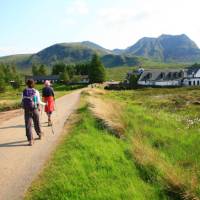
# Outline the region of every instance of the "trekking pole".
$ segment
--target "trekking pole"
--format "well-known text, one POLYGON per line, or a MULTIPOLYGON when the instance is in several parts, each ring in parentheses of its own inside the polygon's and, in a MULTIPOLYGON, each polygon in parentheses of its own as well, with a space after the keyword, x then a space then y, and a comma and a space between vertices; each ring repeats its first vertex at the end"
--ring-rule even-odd
POLYGON ((52 122, 51 126, 52 134, 54 135, 55 134, 53 124, 52 122))
POLYGON ((41 107, 41 118, 43 113, 43 108, 44 108, 42 104, 41 107))

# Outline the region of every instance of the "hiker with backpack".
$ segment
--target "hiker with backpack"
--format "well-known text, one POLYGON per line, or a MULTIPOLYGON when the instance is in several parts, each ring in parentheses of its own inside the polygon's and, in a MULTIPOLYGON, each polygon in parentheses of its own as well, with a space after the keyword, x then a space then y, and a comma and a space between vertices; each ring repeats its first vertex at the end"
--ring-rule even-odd
POLYGON ((41 101, 39 91, 34 88, 35 84, 34 80, 27 80, 26 84, 27 86, 28 87, 24 89, 22 96, 22 105, 24 109, 24 115, 26 131, 26 135, 30 146, 32 146, 34 142, 32 131, 32 120, 34 124, 34 128, 40 140, 42 138, 43 134, 41 130, 39 118, 40 104, 43 105, 45 105, 46 104, 41 101))
POLYGON ((48 117, 48 126, 52 126, 51 116, 54 110, 55 106, 55 102, 54 91, 49 80, 46 80, 44 85, 46 86, 42 89, 42 94, 43 100, 46 104, 45 109, 45 111, 48 117))

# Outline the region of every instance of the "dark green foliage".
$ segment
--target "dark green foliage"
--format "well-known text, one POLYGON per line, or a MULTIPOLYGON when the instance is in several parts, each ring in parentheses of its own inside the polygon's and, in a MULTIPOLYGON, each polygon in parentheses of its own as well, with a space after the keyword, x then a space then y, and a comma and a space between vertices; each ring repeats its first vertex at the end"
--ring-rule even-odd
POLYGON ((38 68, 34 63, 32 66, 32 75, 36 76, 37 74, 38 76, 38 68))
POLYGON ((106 74, 104 65, 101 62, 97 54, 94 54, 90 64, 89 75, 90 84, 91 83, 100 83, 104 82, 106 78, 106 74))
POLYGON ((38 71, 39 75, 47 75, 47 73, 46 66, 42 64, 39 66, 39 67, 38 71))
POLYGON ((52 75, 58 75, 62 72, 67 71, 71 79, 73 76, 74 75, 88 75, 89 68, 89 64, 87 63, 80 63, 72 65, 73 64, 66 64, 61 62, 56 64, 55 64, 52 69, 52 75))
POLYGON ((89 71, 89 68, 90 64, 88 63, 79 63, 81 64, 76 64, 75 67, 75 71, 76 75, 88 75, 89 71))
POLYGON ((54 65, 52 69, 52 75, 60 75, 60 80, 65 83, 73 82, 73 83, 81 80, 81 75, 88 75, 89 68, 89 64, 85 63, 76 64, 72 65, 68 64, 68 65, 64 63, 61 62, 54 65))
POLYGON ((134 88, 137 87, 138 76, 135 74, 133 74, 130 76, 129 83, 130 88, 134 88))
POLYGON ((19 88, 22 82, 21 77, 17 72, 15 66, 6 65, 4 64, 0 64, 0 92, 4 92, 6 90, 6 86, 10 85, 10 83, 13 87, 14 88, 19 88))
POLYGON ((70 79, 68 72, 65 70, 63 70, 65 71, 60 73, 60 77, 59 77, 61 82, 65 83, 65 84, 69 83, 70 79))
POLYGON ((66 66, 64 63, 58 63, 54 65, 52 69, 52 75, 59 75, 62 71, 63 73, 66 66))
POLYGON ((139 57, 133 56, 119 55, 110 54, 106 55, 102 57, 101 56, 101 60, 106 67, 110 67, 125 66, 133 66, 140 65, 142 60, 139 57))
POLYGON ((191 65, 191 68, 200 68, 200 64, 198 63, 194 63, 196 64, 191 65))
POLYGON ((32 67, 32 73, 34 76, 41 75, 47 75, 47 66, 43 65, 44 64, 39 65, 33 64, 32 67))
POLYGON ((6 88, 6 84, 2 76, 1 77, 1 72, 0 74, 0 92, 4 92, 6 88))

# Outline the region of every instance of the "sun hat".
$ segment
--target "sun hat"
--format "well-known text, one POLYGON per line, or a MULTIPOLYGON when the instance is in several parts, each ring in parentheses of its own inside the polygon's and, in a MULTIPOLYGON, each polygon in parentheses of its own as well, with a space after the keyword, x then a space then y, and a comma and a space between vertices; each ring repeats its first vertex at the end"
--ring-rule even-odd
POLYGON ((50 86, 51 84, 49 80, 46 80, 44 84, 46 85, 44 86, 50 86))

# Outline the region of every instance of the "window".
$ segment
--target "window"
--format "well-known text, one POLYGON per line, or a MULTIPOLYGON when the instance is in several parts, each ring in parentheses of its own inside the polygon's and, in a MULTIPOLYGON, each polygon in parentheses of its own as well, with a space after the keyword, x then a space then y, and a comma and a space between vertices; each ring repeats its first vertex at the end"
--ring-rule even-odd
POLYGON ((160 78, 163 79, 165 78, 165 73, 163 71, 160 75, 160 78))
POLYGON ((174 78, 178 78, 178 72, 174 72, 173 76, 174 78))
POLYGON ((152 73, 149 73, 145 76, 146 80, 147 80, 151 78, 152 77, 152 73))
POLYGON ((193 83, 194 87, 196 85, 194 80, 193 83))
POLYGON ((191 87, 191 81, 188 82, 191 87))
POLYGON ((200 85, 200 81, 198 79, 197 84, 198 85, 200 85))

